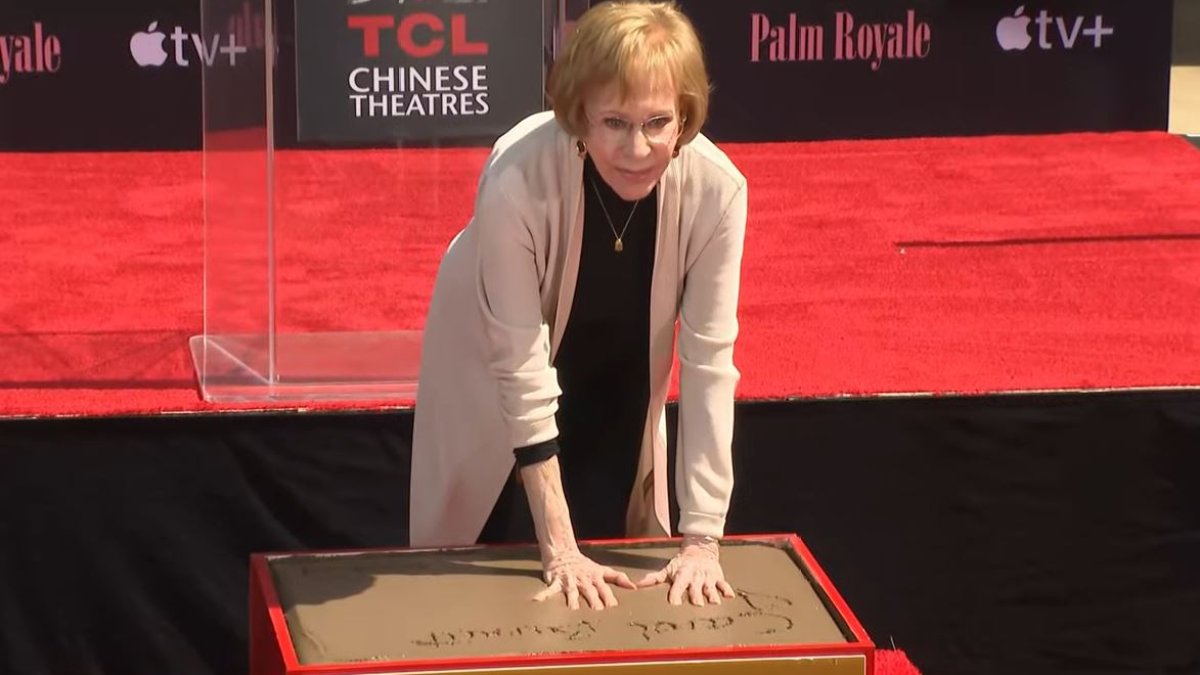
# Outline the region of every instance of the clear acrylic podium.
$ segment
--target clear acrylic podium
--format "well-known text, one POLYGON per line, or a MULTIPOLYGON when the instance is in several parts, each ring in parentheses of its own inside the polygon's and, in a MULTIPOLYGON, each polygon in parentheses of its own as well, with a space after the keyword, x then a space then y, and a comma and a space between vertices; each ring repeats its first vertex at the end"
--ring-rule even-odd
MULTIPOLYGON (((189 340, 202 398, 213 402, 343 399, 412 399, 416 394, 423 319, 439 258, 453 232, 439 230, 437 239, 421 239, 412 233, 473 201, 473 191, 443 189, 437 177, 440 147, 487 148, 506 125, 544 108, 544 98, 528 109, 530 86, 542 95, 547 69, 560 40, 568 0, 509 0, 471 5, 437 0, 416 4, 323 0, 201 0, 202 36, 213 36, 203 57, 204 265, 203 333, 189 340), (347 30, 347 13, 369 12, 371 22, 392 14, 398 27, 386 26, 375 33, 385 50, 410 49, 417 57, 444 43, 450 65, 490 49, 491 58, 503 58, 514 49, 504 40, 519 26, 535 52, 522 45, 519 77, 511 64, 488 70, 494 101, 488 125, 442 130, 430 118, 411 124, 393 118, 385 132, 372 138, 304 135, 305 123, 345 104, 347 96, 321 98, 301 75, 305 58, 319 76, 328 64, 366 58, 372 29, 347 30), (363 173, 380 167, 389 178, 384 188, 363 189, 363 173), (499 114, 502 98, 517 87, 526 92, 522 102, 499 114), (459 24, 463 11, 494 12, 480 21, 459 24), (405 281, 399 290, 379 284, 383 276, 405 281), (511 15, 518 4, 528 10, 517 27, 511 15), (404 12, 427 12, 413 22, 403 22, 404 12), (423 151, 418 162, 406 154, 412 147, 423 151), (308 85, 309 114, 300 105, 308 85)), ((349 65, 336 78, 325 76, 326 86, 347 88, 349 65)), ((364 75, 348 86, 370 82, 364 75)))

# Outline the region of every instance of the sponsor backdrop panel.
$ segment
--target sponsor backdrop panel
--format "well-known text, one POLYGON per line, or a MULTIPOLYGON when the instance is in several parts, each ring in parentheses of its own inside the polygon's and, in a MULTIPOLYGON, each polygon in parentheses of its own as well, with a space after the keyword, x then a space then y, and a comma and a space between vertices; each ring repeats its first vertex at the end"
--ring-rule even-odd
POLYGON ((95 3, 78 0, 3 0, 0 4, 0 149, 55 150, 93 149, 198 148, 201 140, 201 81, 199 45, 211 53, 216 36, 200 37, 199 0, 123 0, 117 3, 95 3))
MULTIPOLYGON (((280 30, 275 96, 279 145, 297 143, 297 104, 301 103, 302 142, 379 144, 470 137, 487 144, 523 116, 544 108, 543 0, 422 0, 407 5, 387 0, 348 3, 344 0, 278 1, 275 21, 280 30), (296 17, 303 21, 304 40, 293 38, 296 17), (350 81, 356 67, 367 70, 350 81), (297 90, 308 98, 297 102, 297 90)), ((77 0, 7 0, 0 8, 0 150, 198 149, 202 138, 202 69, 236 72, 262 62, 262 2, 221 1, 230 20, 202 28, 199 0, 130 0, 104 8, 77 0)), ((229 123, 256 117, 231 101, 229 123)))
POLYGON ((325 0, 295 0, 295 61, 297 89, 298 134, 300 142, 379 142, 412 140, 476 138, 488 143, 525 116, 544 109, 545 67, 542 0, 428 0, 424 3, 401 5, 379 1, 350 4, 325 0))
MULTIPOLYGON (((1168 102, 1171 26, 1171 0, 1050 0, 1024 3, 980 0, 681 0, 705 39, 716 88, 710 134, 718 140, 774 140, 1166 128, 1168 102)), ((320 5, 316 11, 393 19, 359 19, 379 28, 303 22, 300 46, 287 35, 281 41, 277 100, 284 146, 294 139, 315 144, 418 142, 434 124, 450 123, 453 134, 493 136, 526 111, 538 107, 543 74, 540 60, 542 19, 527 0, 366 0, 362 2, 299 0, 320 5), (388 90, 413 83, 412 68, 433 68, 415 83, 420 95, 388 90), (360 66, 370 69, 356 81, 366 92, 353 91, 349 75, 360 66), (489 115, 478 115, 485 87, 489 115), (434 15, 404 25, 404 15, 434 15), (305 25, 311 25, 317 41, 302 38, 305 25), (375 68, 392 69, 395 85, 382 75, 375 68), (379 54, 371 52, 370 34, 379 38, 379 54), (297 103, 304 124, 296 131, 297 103)), ((201 142, 201 68, 228 67, 260 45, 247 44, 237 25, 201 29, 199 0, 128 0, 103 5, 76 0, 6 0, 0 7, 0 149, 195 149, 201 142)), ((286 0, 280 4, 285 26, 294 4, 286 0)))
POLYGON ((709 132, 720 139, 745 141, 1166 128, 1171 46, 1171 0, 1034 0, 1030 2, 985 0, 740 0, 736 2, 680 0, 704 38, 716 90, 709 132))

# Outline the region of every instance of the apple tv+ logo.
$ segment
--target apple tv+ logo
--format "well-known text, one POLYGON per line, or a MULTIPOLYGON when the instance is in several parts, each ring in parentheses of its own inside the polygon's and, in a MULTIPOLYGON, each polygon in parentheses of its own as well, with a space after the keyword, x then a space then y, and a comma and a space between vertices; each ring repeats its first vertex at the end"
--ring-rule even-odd
POLYGON ((130 54, 135 62, 141 67, 158 67, 164 65, 172 55, 176 66, 186 67, 192 65, 189 55, 207 66, 212 66, 219 54, 226 56, 230 66, 237 66, 237 56, 248 51, 248 46, 239 43, 236 34, 232 32, 226 36, 223 43, 221 35, 216 34, 206 43, 203 37, 196 33, 186 33, 178 24, 169 35, 160 30, 157 21, 152 21, 144 31, 139 31, 132 36, 129 43, 130 54), (169 36, 173 46, 173 54, 168 52, 164 45, 169 36), (185 48, 188 43, 192 46, 190 52, 185 48))
POLYGON ((1066 17, 1062 16, 1053 16, 1046 10, 1039 11, 1034 19, 1025 15, 1025 7, 1021 6, 1012 15, 1000 19, 996 26, 995 33, 998 44, 1005 51, 1024 51, 1035 41, 1029 30, 1032 22, 1037 24, 1037 47, 1043 50, 1051 50, 1059 48, 1069 50, 1074 49, 1081 36, 1091 38, 1092 46, 1097 49, 1102 48, 1104 39, 1114 34, 1114 28, 1110 25, 1105 25, 1103 15, 1097 14, 1090 18, 1083 16, 1066 17))

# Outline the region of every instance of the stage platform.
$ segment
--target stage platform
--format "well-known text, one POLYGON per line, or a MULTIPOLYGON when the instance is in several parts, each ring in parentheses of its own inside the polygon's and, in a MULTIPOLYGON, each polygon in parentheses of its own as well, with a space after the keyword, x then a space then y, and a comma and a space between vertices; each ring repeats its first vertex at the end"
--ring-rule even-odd
MULTIPOLYGON (((752 185, 737 363, 743 372, 736 419, 737 484, 730 533, 797 532, 808 544, 881 649, 901 648, 924 674, 1200 672, 1194 618, 1200 610, 1200 377, 1200 150, 1165 132, 730 146, 752 185)), ((0 534, 0 671, 53 675, 65 672, 226 674, 246 671, 248 562, 252 552, 405 546, 412 410, 407 400, 217 406, 199 400, 186 340, 201 330, 200 156, 193 153, 7 155, 0 186, 0 209, 14 225, 0 234, 21 262, 0 269, 0 534)), ((440 251, 467 216, 481 150, 422 153, 405 167, 431 176, 417 210, 441 214, 424 229, 405 229, 405 249, 421 257, 399 272, 388 247, 366 247, 359 276, 292 270, 313 283, 298 294, 344 298, 362 326, 418 321, 440 251)), ((339 205, 299 184, 315 241, 338 241, 339 224, 322 219, 339 205)), ((336 172, 396 165, 371 155, 295 155, 289 160, 336 172)), ((345 218, 384 213, 393 174, 363 172, 364 190, 380 198, 345 218)), ((382 216, 354 232, 372 242, 401 221, 382 216)))
MULTIPOLYGON (((738 403, 735 438, 737 483, 727 531, 731 533, 794 532, 802 536, 881 650, 899 649, 925 674, 987 673, 1192 673, 1200 667, 1194 620, 1200 605, 1200 398, 1191 392, 1123 392, 1016 396, 867 398, 738 403)), ((242 674, 246 669, 248 564, 251 553, 405 546, 406 540, 411 411, 121 416, 0 422, 0 624, 0 664, 7 672, 53 675, 64 672, 145 673, 242 674)))

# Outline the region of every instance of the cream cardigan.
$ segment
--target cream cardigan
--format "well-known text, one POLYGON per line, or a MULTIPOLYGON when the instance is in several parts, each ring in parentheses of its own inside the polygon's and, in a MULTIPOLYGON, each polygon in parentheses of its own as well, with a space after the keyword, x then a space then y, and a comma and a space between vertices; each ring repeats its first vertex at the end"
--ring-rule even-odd
MULTIPOLYGON (((553 363, 570 314, 580 258, 583 218, 583 163, 571 138, 549 111, 527 117, 497 141, 481 175, 472 219, 451 244, 440 265, 425 328, 415 414, 410 497, 410 545, 418 547, 473 544, 515 464, 513 449, 555 438, 558 384, 553 363)), ((746 181, 724 153, 701 134, 671 161, 659 184, 657 241, 651 290, 649 350, 650 401, 635 485, 630 486, 627 531, 630 538, 669 534, 665 410, 675 346, 680 364, 678 455, 674 472, 682 533, 722 536, 733 484, 731 449, 734 394, 739 374, 733 363, 740 269, 747 212, 746 181)))

